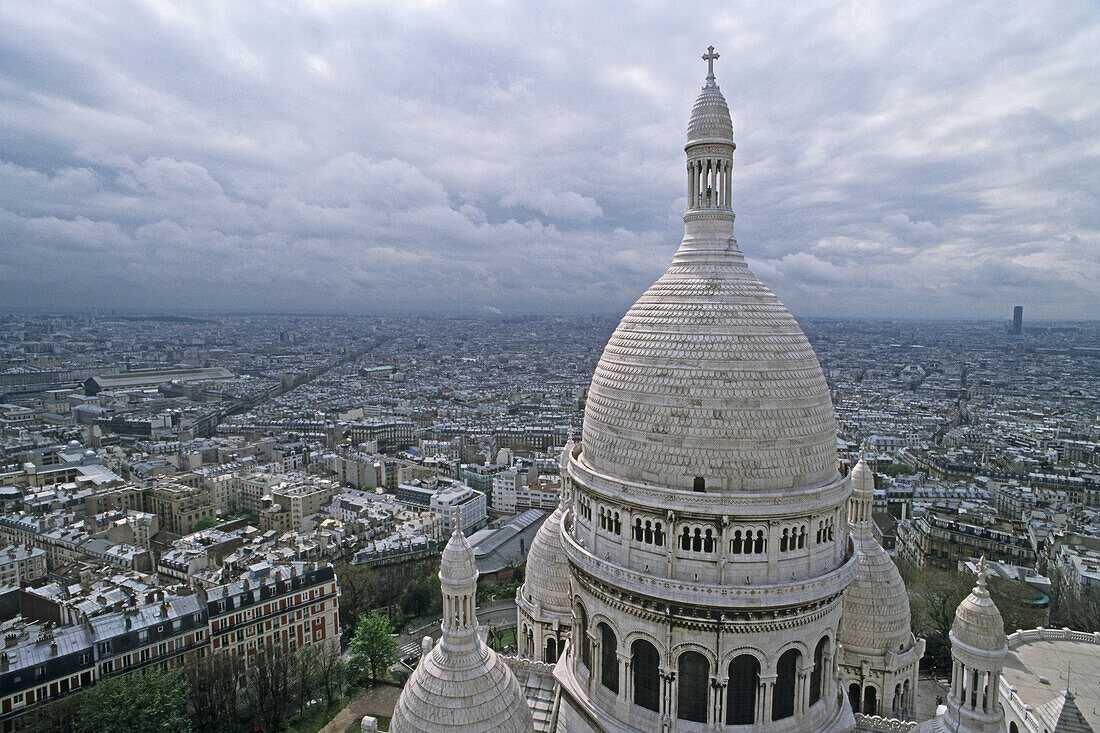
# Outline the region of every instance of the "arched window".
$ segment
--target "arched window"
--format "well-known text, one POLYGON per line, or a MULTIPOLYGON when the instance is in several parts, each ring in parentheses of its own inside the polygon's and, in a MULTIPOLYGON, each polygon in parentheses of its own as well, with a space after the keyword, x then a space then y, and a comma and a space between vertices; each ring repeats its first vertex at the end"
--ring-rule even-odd
POLYGON ((849 685, 848 694, 850 705, 854 713, 860 713, 860 687, 858 683, 853 683, 849 685))
POLYGON ((698 552, 702 550, 702 534, 700 529, 696 527, 692 540, 692 551, 698 552))
POLYGON ((729 681, 727 691, 727 701, 726 724, 731 725, 751 724, 755 722, 756 695, 759 683, 759 674, 760 666, 758 661, 753 655, 739 655, 729 665, 729 681))
POLYGON ((581 650, 581 662, 586 668, 591 669, 591 645, 588 638, 588 621, 586 612, 583 606, 578 605, 578 616, 580 629, 579 637, 577 643, 581 650))
POLYGON ((788 529, 784 528, 782 532, 780 543, 780 552, 786 552, 788 548, 788 529))
POLYGON ((634 696, 634 703, 639 706, 654 711, 659 711, 659 655, 655 647, 646 640, 636 640, 631 646, 634 696))
POLYGON ((892 712, 896 714, 900 712, 902 701, 902 684, 898 683, 895 688, 894 697, 892 705, 892 712))
POLYGON ((662 529, 662 524, 658 521, 655 526, 654 537, 654 541, 657 547, 663 546, 664 537, 664 533, 662 529))
POLYGON ((705 532, 703 551, 707 553, 710 553, 714 551, 714 540, 712 530, 708 528, 705 532))
POLYGON ((867 715, 877 715, 877 692, 875 687, 869 685, 864 689, 863 696, 863 713, 867 715))
POLYGON ((764 533, 762 530, 758 530, 755 543, 755 553, 758 554, 764 553, 766 550, 766 540, 764 537, 764 533))
POLYGON ((686 550, 691 550, 691 533, 690 528, 685 527, 682 534, 681 539, 681 549, 686 550))
POLYGON ((556 662, 558 657, 557 650, 557 643, 555 638, 551 637, 546 640, 546 645, 544 661, 551 664, 556 662))
POLYGON ((1019 729, 1016 723, 1015 722, 1011 722, 1010 724, 1009 733, 1019 733, 1019 729))
POLYGON ((807 534, 805 526, 800 528, 798 539, 798 549, 804 549, 806 542, 806 534, 807 534))
POLYGON ((742 550, 742 534, 740 530, 736 530, 730 544, 730 552, 733 554, 740 554, 742 550))
POLYGON ((779 658, 776 669, 777 676, 773 693, 772 720, 779 720, 792 716, 794 712, 796 671, 800 655, 796 649, 790 649, 779 658))
POLYGON ((633 539, 637 541, 643 541, 642 523, 641 519, 636 519, 635 524, 633 528, 633 539))
POLYGON ((814 666, 811 674, 809 696, 809 704, 812 705, 820 700, 822 693, 822 686, 825 672, 824 667, 825 659, 825 655, 828 645, 828 638, 826 637, 820 640, 814 652, 814 666))
POLYGON ((693 490, 696 492, 705 492, 705 477, 695 477, 693 483, 693 490))
POLYGON ((685 720, 705 723, 707 719, 709 676, 709 660, 700 652, 688 651, 680 655, 678 662, 679 671, 677 676, 678 686, 677 709, 678 718, 685 720))
POLYGON ((598 628, 601 640, 601 684, 617 694, 619 688, 618 671, 617 644, 615 635, 611 628, 605 623, 599 623, 598 628))
POLYGON ((647 544, 652 542, 652 528, 651 521, 647 520, 645 523, 644 536, 644 540, 647 544))

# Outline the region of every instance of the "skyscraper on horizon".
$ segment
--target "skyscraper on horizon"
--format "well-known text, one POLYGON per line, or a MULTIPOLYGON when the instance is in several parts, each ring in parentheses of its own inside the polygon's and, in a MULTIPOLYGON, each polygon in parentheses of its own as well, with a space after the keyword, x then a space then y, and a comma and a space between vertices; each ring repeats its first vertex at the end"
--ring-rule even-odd
POLYGON ((1012 325, 1010 330, 1010 334, 1015 335, 1022 335, 1023 325, 1023 306, 1018 305, 1014 307, 1012 325))

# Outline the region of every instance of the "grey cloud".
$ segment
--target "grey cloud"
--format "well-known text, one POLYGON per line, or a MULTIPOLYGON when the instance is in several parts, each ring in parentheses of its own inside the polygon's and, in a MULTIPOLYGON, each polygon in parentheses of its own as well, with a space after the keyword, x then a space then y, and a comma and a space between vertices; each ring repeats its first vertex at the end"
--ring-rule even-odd
POLYGON ((0 9, 0 307, 230 309, 453 312, 611 311, 623 309, 661 273, 680 239, 683 127, 705 68, 697 56, 711 42, 723 53, 716 69, 735 120, 737 237, 755 269, 795 313, 812 315, 1005 315, 1007 303, 1024 302, 1034 316, 1093 316, 1100 311, 1100 114, 1092 100, 1100 79, 1100 13, 1088 2, 794 4, 653 3, 623 14, 601 3, 287 4, 192 2, 53 3, 10 0, 0 9))

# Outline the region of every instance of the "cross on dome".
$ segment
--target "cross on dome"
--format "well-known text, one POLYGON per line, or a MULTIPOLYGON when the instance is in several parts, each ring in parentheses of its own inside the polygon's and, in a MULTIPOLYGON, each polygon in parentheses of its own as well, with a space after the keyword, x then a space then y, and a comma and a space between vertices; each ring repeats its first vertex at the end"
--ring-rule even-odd
POLYGON ((715 79, 713 68, 714 61, 719 58, 719 54, 715 52, 713 45, 712 45, 707 48, 707 53, 702 56, 702 59, 708 62, 708 70, 707 81, 713 83, 715 79))

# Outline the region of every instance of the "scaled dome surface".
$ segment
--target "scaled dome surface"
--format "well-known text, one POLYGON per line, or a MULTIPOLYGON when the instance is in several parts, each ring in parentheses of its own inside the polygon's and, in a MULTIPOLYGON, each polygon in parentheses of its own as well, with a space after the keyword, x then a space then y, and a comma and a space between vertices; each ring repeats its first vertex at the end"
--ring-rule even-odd
POLYGON ((951 639, 975 649, 990 652, 998 652, 1006 649, 1007 643, 1002 615, 992 599, 985 584, 985 564, 984 557, 980 567, 978 584, 967 598, 960 603, 956 610, 955 619, 950 634, 951 639))
POLYGON ((828 386, 815 353, 794 318, 773 293, 750 272, 732 237, 725 250, 694 250, 686 238, 669 268, 627 312, 606 346, 592 377, 583 424, 583 460, 592 469, 617 479, 691 491, 698 476, 708 491, 774 491, 823 485, 835 478, 836 430, 828 386))
POLYGON ((889 651, 900 653, 913 646, 909 600, 905 585, 893 561, 873 537, 860 538, 856 537, 859 562, 856 577, 845 591, 843 598, 843 625, 838 639, 845 647, 859 653, 881 655, 889 651))
POLYGON ((545 520, 531 544, 526 565, 523 592, 532 603, 539 603, 543 609, 569 614, 571 608, 570 593, 570 568, 561 542, 561 523, 563 511, 560 506, 545 520))

